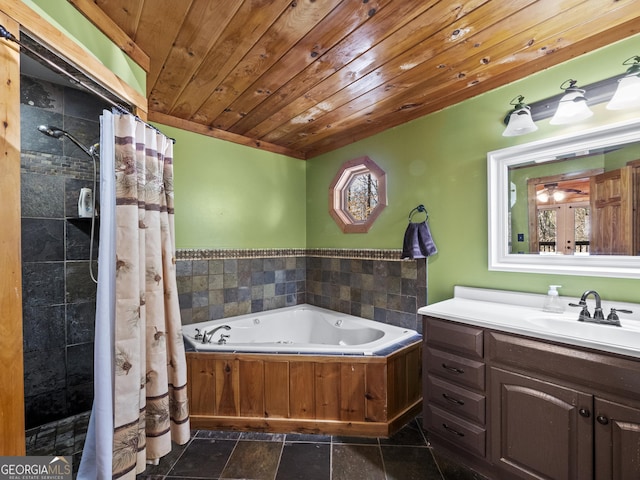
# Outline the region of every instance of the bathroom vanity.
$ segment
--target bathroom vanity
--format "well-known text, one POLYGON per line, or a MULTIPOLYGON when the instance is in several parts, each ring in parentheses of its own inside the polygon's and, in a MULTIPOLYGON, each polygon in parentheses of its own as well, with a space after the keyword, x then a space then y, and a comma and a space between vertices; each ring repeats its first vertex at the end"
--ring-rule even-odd
MULTIPOLYGON (((640 478, 640 310, 640 305, 618 303, 612 306, 603 301, 603 308, 625 308, 635 312, 621 317, 622 327, 577 322, 579 309, 571 309, 563 314, 544 313, 541 309, 544 296, 457 287, 455 298, 420 309, 424 330, 423 378, 424 392, 424 425, 435 448, 493 479, 588 479, 607 480, 640 478)), ((577 300, 562 296, 565 303, 577 300)))

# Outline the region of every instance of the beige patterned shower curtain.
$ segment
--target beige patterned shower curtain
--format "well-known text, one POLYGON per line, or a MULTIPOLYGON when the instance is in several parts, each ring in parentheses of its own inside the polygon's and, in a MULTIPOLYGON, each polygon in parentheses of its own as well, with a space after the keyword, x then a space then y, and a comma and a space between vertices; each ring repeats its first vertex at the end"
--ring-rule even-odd
POLYGON ((113 478, 133 479, 144 470, 147 463, 153 463, 171 451, 171 441, 181 445, 188 441, 190 434, 186 385, 187 374, 176 283, 176 274, 173 191, 173 142, 127 113, 114 116, 116 192, 116 267, 115 290, 116 301, 115 328, 113 478))

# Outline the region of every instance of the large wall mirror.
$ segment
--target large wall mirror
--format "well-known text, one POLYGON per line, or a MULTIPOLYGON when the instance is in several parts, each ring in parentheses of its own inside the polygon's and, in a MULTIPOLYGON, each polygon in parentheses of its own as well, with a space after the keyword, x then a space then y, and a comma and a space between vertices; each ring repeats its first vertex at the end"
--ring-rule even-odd
POLYGON ((488 153, 489 269, 503 271, 638 278, 640 274, 640 118, 607 126, 529 143, 494 151, 488 153))

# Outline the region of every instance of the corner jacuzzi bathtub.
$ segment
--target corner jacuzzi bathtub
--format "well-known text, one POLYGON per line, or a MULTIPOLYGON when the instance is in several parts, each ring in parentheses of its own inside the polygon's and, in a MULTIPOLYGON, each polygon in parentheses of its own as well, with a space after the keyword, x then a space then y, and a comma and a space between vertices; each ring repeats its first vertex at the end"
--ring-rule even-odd
POLYGON ((216 351, 290 353, 343 354, 355 354, 372 355, 377 352, 392 349, 407 340, 419 338, 416 331, 361 318, 309 305, 301 305, 274 310, 183 326, 183 336, 195 351, 216 351))
POLYGON ((185 326, 183 332, 187 347, 188 388, 192 427, 201 429, 312 433, 336 435, 389 436, 420 411, 422 401, 421 368, 422 340, 417 332, 308 305, 301 305, 185 326))

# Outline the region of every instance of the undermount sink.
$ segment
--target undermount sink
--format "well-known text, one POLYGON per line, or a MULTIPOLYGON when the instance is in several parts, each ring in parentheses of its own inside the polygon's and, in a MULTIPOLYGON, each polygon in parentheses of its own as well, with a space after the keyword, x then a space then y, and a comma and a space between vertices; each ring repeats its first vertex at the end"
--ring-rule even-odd
MULTIPOLYGON (((619 313, 620 326, 577 321, 581 309, 569 307, 569 303, 578 303, 579 299, 570 297, 561 297, 563 304, 568 307, 563 314, 542 312, 544 295, 456 286, 454 290, 454 298, 420 308, 417 313, 478 326, 523 335, 640 358, 640 304, 601 301, 605 318, 612 308, 628 310, 632 313, 619 313)), ((589 312, 594 312, 593 299, 587 299, 589 312)))
POLYGON ((522 319, 522 323, 529 326, 533 330, 559 334, 560 335, 596 341, 603 343, 619 345, 620 344, 634 344, 640 346, 640 327, 634 322, 621 320, 622 326, 617 326, 588 322, 581 322, 577 320, 577 314, 570 316, 566 314, 544 314, 527 316, 522 319))

